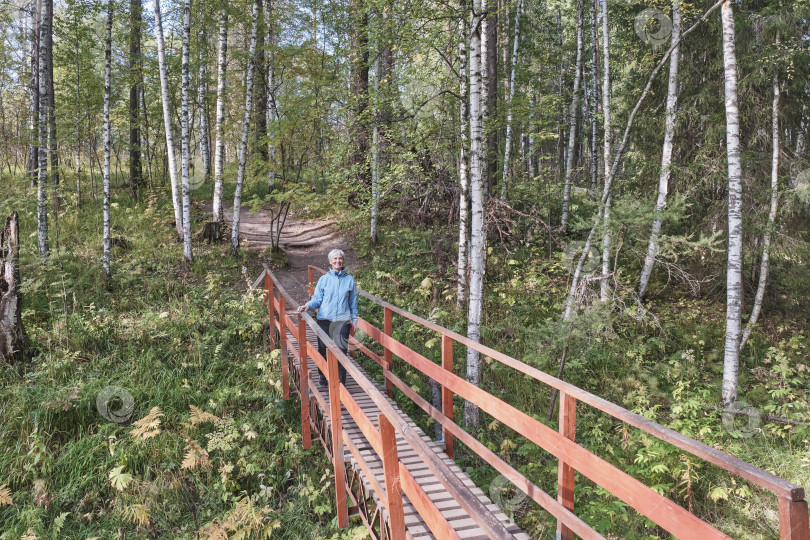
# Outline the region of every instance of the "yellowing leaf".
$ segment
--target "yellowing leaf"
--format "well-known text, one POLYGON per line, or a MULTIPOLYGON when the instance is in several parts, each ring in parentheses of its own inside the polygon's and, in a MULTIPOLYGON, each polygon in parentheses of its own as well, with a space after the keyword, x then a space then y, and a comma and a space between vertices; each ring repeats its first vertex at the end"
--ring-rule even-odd
POLYGON ((204 449, 194 440, 189 440, 185 448, 187 451, 181 465, 181 469, 193 470, 197 468, 201 468, 206 469, 211 467, 211 465, 208 452, 204 449))
POLYGON ((9 506, 13 505, 12 497, 11 496, 11 492, 5 483, 4 485, 0 486, 0 506, 9 506))
POLYGON ((190 421, 192 425, 196 425, 207 422, 215 422, 220 419, 212 414, 201 410, 193 405, 190 405, 189 407, 191 411, 190 417, 190 421))
POLYGON ((120 466, 111 470, 108 474, 111 486, 119 491, 123 492, 133 479, 132 475, 127 473, 123 473, 124 466, 120 466))
POLYGON ((164 416, 159 407, 153 407, 147 415, 143 418, 132 423, 136 427, 130 431, 130 435, 135 438, 148 439, 157 436, 161 431, 158 426, 159 426, 161 422, 160 418, 164 416))

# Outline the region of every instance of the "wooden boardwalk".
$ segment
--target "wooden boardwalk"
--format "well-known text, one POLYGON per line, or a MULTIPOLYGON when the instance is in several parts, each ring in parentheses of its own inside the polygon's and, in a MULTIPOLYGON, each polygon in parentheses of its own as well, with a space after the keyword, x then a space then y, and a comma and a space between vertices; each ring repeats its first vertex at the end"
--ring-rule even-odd
MULTIPOLYGON (((526 539, 530 538, 452 461, 456 439, 525 495, 525 503, 540 506, 556 520, 558 540, 605 538, 574 512, 577 473, 597 485, 658 526, 656 534, 667 532, 678 538, 700 540, 731 538, 724 532, 576 442, 578 403, 670 445, 698 460, 709 463, 775 495, 779 519, 779 535, 782 540, 810 540, 810 518, 803 488, 556 378, 522 362, 393 305, 358 288, 358 294, 382 311, 382 329, 360 318, 357 326, 369 338, 362 343, 351 338, 352 357, 342 352, 310 315, 294 311, 299 305, 285 291, 267 266, 257 282, 264 280, 270 326, 270 348, 280 348, 284 400, 296 391, 300 398, 303 446, 309 449, 314 433, 333 463, 338 527, 348 527, 350 516, 360 517, 374 540, 435 539, 526 539), (471 349, 535 382, 559 391, 559 412, 556 429, 504 400, 465 380, 454 366, 454 344, 460 345, 456 352, 471 349), (471 403, 558 462, 554 497, 453 421, 455 398, 471 403), (427 358, 395 338, 394 315, 440 338, 439 358, 427 358), (393 399, 393 388, 441 426, 444 442, 433 442, 402 410, 393 399), (433 406, 400 378, 404 366, 435 382, 441 390, 441 405, 433 406), (377 384, 353 358, 356 352, 379 365, 385 385, 377 384), (317 368, 322 369, 330 382, 328 388, 317 385, 317 368), (318 352, 316 335, 327 345, 326 359, 318 352), (347 384, 338 382, 339 365, 347 369, 347 384)), ((311 294, 315 271, 324 272, 310 266, 309 281, 311 294)))
MULTIPOLYGON (((460 538, 473 540, 490 538, 466 512, 436 477, 413 448, 401 436, 397 436, 397 448, 399 457, 460 538)), ((353 474, 359 475, 366 494, 370 495, 378 507, 383 507, 373 487, 373 481, 385 490, 385 478, 382 461, 346 408, 342 407, 342 427, 348 434, 374 476, 374 480, 370 480, 348 448, 344 451, 344 461, 353 474)), ((444 443, 435 443, 405 414, 391 398, 385 398, 408 425, 426 442, 458 478, 507 528, 519 540, 530 540, 530 536, 520 530, 498 506, 494 504, 445 453, 444 443)), ((310 401, 318 407, 318 414, 324 421, 323 426, 330 432, 332 423, 327 419, 330 406, 328 387, 318 386, 317 366, 311 357, 308 362, 310 401)), ((404 514, 407 538, 420 539, 435 538, 408 497, 403 497, 404 514)), ((378 430, 377 417, 382 412, 352 377, 347 377, 345 388, 378 430)), ((289 351, 287 357, 293 370, 292 377, 298 383, 300 375, 299 359, 289 351)), ((288 344, 291 349, 298 350, 298 340, 288 329, 287 334, 288 344)), ((317 348, 317 339, 313 330, 307 327, 307 341, 317 348)), ((383 395, 386 388, 378 385, 368 376, 368 381, 376 386, 383 395)), ((367 377, 362 367, 352 360, 356 368, 367 377)), ((383 517, 387 522, 387 513, 383 511, 383 517)), ((327 450, 329 445, 322 439, 327 450)))

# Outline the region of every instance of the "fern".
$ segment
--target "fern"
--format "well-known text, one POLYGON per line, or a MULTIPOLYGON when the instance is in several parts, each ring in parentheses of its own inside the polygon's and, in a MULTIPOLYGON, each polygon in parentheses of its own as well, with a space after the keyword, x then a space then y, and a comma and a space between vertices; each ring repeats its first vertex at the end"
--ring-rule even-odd
POLYGON ((14 504, 12 500, 11 492, 5 483, 4 485, 0 486, 0 506, 10 506, 14 504))
POLYGON ((194 470, 198 468, 206 469, 211 467, 211 463, 209 459, 209 455, 207 451, 200 446, 196 441, 187 438, 188 442, 185 448, 187 451, 181 465, 181 469, 194 470))
POLYGON ((204 423, 209 422, 216 423, 219 419, 218 417, 210 413, 201 410, 193 405, 190 405, 189 407, 191 411, 190 417, 190 421, 193 426, 204 423))
POLYGON ((125 507, 123 510, 124 517, 129 521, 141 527, 149 525, 150 521, 149 515, 144 504, 135 504, 125 507))
POLYGON ((147 415, 143 418, 132 423, 136 427, 130 431, 130 435, 134 438, 139 438, 145 440, 156 436, 162 431, 158 428, 161 423, 160 417, 164 416, 159 407, 153 407, 147 415))

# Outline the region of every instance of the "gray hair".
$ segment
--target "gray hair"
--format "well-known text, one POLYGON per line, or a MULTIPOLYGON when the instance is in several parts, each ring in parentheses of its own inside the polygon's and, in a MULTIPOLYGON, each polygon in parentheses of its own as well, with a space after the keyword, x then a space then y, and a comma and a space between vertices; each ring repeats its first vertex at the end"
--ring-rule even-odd
POLYGON ((345 254, 342 250, 338 249, 332 249, 329 253, 327 258, 330 263, 332 258, 332 257, 336 255, 339 255, 345 258, 345 254))

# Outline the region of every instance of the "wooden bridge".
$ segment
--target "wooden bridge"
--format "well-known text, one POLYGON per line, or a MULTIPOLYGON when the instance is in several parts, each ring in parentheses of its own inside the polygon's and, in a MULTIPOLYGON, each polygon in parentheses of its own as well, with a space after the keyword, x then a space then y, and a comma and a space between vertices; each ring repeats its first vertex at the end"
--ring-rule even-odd
MULTIPOLYGON (((674 536, 699 540, 730 537, 575 442, 577 402, 583 403, 772 492, 777 497, 781 540, 810 540, 807 505, 803 488, 607 401, 501 353, 386 302, 358 288, 358 294, 383 308, 383 330, 360 318, 358 327, 385 351, 381 355, 350 337, 351 357, 359 351, 380 366, 386 385, 377 384, 353 358, 344 354, 308 313, 295 313, 298 304, 286 292, 266 265, 262 276, 267 295, 272 347, 282 349, 283 398, 288 400, 292 391, 300 395, 303 446, 310 449, 313 432, 334 464, 337 525, 346 528, 350 516, 360 517, 374 539, 530 539, 452 460, 455 438, 557 519, 557 538, 605 538, 574 514, 575 472, 579 472, 674 536), (558 432, 453 372, 453 345, 473 348, 488 357, 560 392, 558 432), (453 395, 470 402, 556 458, 559 462, 556 498, 548 494, 453 421, 453 395), (421 355, 392 337, 394 314, 435 332, 441 338, 441 365, 421 355), (429 403, 393 373, 394 357, 441 385, 441 411, 429 403), (443 427, 444 441, 436 444, 393 402, 394 386, 443 427), (311 377, 317 366, 329 380, 327 388, 312 384, 311 377), (338 382, 338 364, 345 366, 348 375, 346 385, 338 382), (319 355, 316 336, 327 344, 327 359, 319 355)), ((309 293, 313 291, 314 273, 325 271, 309 266, 309 293)))

